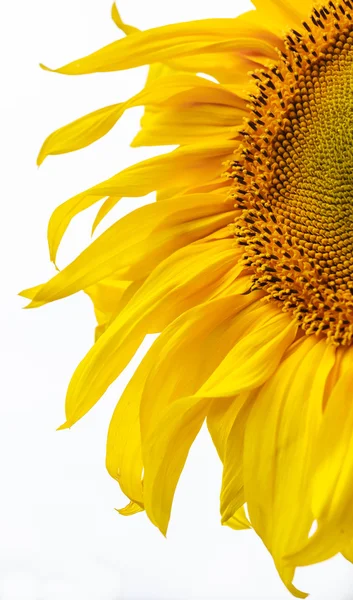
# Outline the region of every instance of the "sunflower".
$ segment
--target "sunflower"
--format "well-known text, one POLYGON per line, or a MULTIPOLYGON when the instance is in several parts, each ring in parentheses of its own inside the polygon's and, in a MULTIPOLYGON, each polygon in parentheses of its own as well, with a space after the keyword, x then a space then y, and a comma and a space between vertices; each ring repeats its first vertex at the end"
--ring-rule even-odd
POLYGON ((131 145, 176 145, 176 149, 130 167, 61 204, 51 216, 48 234, 51 260, 55 263, 57 251, 66 229, 75 215, 103 199, 93 226, 93 230, 122 197, 140 197, 156 190, 156 201, 133 211, 105 230, 75 260, 46 283, 21 293, 36 307, 84 290, 92 299, 98 323, 94 345, 76 369, 67 391, 65 428, 72 426, 93 407, 135 354, 146 334, 160 333, 133 376, 118 403, 108 430, 106 467, 130 501, 120 512, 126 515, 145 510, 151 522, 166 534, 175 489, 191 446, 205 421, 224 468, 219 504, 222 523, 234 529, 253 528, 270 551, 283 582, 296 598, 307 597, 292 584, 296 567, 316 563, 340 553, 353 562, 353 247, 353 4, 349 1, 314 3, 309 0, 254 0, 255 9, 234 19, 201 20, 141 31, 124 23, 114 5, 111 17, 127 36, 54 72, 71 75, 112 71, 151 65, 144 90, 125 102, 104 107, 52 133, 44 143, 37 160, 83 148, 106 134, 129 107, 144 106, 141 130, 131 145))

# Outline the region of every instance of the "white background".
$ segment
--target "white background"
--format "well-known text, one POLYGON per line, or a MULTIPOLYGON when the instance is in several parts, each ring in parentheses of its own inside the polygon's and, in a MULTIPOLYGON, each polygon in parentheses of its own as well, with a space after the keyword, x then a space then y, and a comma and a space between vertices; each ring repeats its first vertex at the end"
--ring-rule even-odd
MULTIPOLYGON (((70 78, 41 71, 37 65, 41 61, 54 68, 100 47, 120 36, 109 17, 111 0, 6 0, 0 7, 0 44, 2 92, 0 96, 1 212, 0 254, 1 258, 1 389, 0 442, 1 472, 0 519, 0 600, 24 600, 213 599, 283 599, 291 597, 282 586, 267 552, 253 532, 234 532, 219 525, 218 500, 221 466, 205 432, 196 440, 177 492, 167 541, 142 514, 127 519, 113 511, 125 503, 116 483, 107 475, 104 465, 106 431, 113 408, 137 361, 122 376, 84 420, 69 431, 55 432, 64 419, 63 407, 66 387, 75 366, 92 344, 94 321, 90 303, 83 293, 39 310, 22 311, 23 301, 15 295, 20 290, 48 279, 54 272, 47 255, 46 224, 53 209, 65 199, 110 176, 126 166, 153 154, 151 150, 127 148, 138 127, 141 109, 131 110, 105 139, 78 153, 47 159, 39 171, 35 165, 36 155, 45 136, 61 125, 96 108, 126 99, 141 88, 147 70, 70 78)), ((142 28, 196 18, 233 16, 250 5, 244 0, 218 0, 214 3, 198 0, 121 0, 119 7, 126 21, 142 28)), ((339 557, 327 563, 299 572, 296 584, 312 593, 312 599, 348 600, 353 598, 353 566, 339 557)), ((80 217, 71 229, 59 257, 59 265, 65 265, 88 241, 94 210, 80 217)), ((114 218, 137 206, 142 200, 123 200, 114 212, 114 218)))

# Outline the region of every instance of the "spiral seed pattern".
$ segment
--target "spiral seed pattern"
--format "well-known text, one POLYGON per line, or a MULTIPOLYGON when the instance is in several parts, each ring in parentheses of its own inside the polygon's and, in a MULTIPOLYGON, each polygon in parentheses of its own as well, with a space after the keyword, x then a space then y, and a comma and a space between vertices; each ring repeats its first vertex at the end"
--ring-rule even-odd
POLYGON ((231 164, 230 175, 234 180, 232 192, 236 205, 242 209, 241 217, 235 222, 235 236, 238 244, 244 247, 244 265, 252 271, 252 289, 262 289, 269 299, 278 303, 282 310, 291 312, 306 334, 324 335, 335 345, 350 345, 353 340, 353 18, 353 6, 349 0, 337 4, 331 3, 314 9, 310 21, 303 23, 302 31, 291 31, 285 41, 286 52, 281 52, 279 64, 272 69, 266 69, 252 74, 257 84, 258 94, 251 97, 252 118, 247 121, 244 129, 241 156, 231 164))

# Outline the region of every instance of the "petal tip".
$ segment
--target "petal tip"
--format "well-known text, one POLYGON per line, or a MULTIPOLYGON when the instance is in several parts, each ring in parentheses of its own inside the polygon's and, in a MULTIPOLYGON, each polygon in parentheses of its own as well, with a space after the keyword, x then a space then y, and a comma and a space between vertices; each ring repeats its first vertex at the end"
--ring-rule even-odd
POLYGON ((59 431, 69 429, 71 428, 71 424, 67 421, 66 422, 59 426, 56 430, 57 431, 59 431))
POLYGON ((50 72, 55 72, 55 70, 48 67, 42 63, 39 63, 39 67, 43 70, 50 72))
POLYGON ((36 161, 36 165, 39 167, 41 166, 45 159, 47 155, 43 152, 43 149, 41 149, 37 157, 36 161))

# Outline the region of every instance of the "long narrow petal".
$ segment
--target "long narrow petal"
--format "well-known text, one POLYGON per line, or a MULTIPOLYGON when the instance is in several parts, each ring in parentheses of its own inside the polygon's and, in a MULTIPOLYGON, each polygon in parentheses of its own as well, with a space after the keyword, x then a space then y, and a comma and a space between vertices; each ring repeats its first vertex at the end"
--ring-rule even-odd
POLYGON ((93 143, 108 133, 116 123, 124 111, 124 104, 114 104, 95 111, 68 124, 52 133, 45 141, 42 146, 37 159, 37 165, 40 166, 48 155, 54 155, 66 153, 81 149, 93 143))
POLYGON ((116 509, 118 513, 122 515, 123 516, 130 516, 138 513, 143 511, 144 509, 139 505, 132 501, 125 507, 120 509, 116 509))
POLYGON ((118 279, 106 279, 85 290, 85 292, 92 300, 97 321, 97 326, 95 332, 95 339, 97 340, 117 316, 136 293, 143 283, 143 280, 135 281, 122 281, 118 279))
POLYGON ((244 480, 243 465, 244 443, 244 437, 249 414, 253 403, 253 395, 245 394, 239 394, 238 411, 234 416, 232 426, 227 439, 224 460, 221 495, 221 506, 222 524, 227 524, 232 517, 241 507, 246 499, 244 495, 244 480))
POLYGON ((119 29, 125 33, 127 35, 133 34, 134 33, 139 32, 139 29, 133 26, 126 24, 125 23, 122 19, 118 10, 115 1, 112 6, 111 13, 111 15, 112 19, 119 29))
MULTIPOLYGON (((247 297, 239 298, 237 308, 237 300, 234 295, 229 298, 213 300, 203 306, 192 309, 181 316, 158 337, 144 358, 134 374, 118 403, 111 422, 108 435, 106 464, 109 472, 119 483, 123 492, 132 500, 137 500, 141 506, 143 502, 141 478, 142 467, 140 423, 139 419, 142 396, 148 376, 158 364, 162 356, 166 356, 171 343, 175 344, 178 331, 183 332, 185 327, 194 328, 195 318, 201 319, 203 327, 196 340, 192 336, 186 340, 192 347, 188 349, 188 356, 192 356, 195 361, 199 356, 199 342, 201 333, 211 329, 219 319, 224 320, 242 307, 252 302, 252 298, 247 297)), ((196 373, 194 378, 176 377, 176 385, 166 388, 157 387, 159 395, 152 407, 158 409, 148 416, 153 418, 154 413, 158 417, 160 408, 158 398, 162 399, 164 403, 171 398, 165 394, 172 392, 174 394, 180 392, 180 384, 184 385, 183 390, 189 392, 194 391, 198 386, 200 376, 206 377, 207 372, 200 368, 196 373)), ((144 422, 143 426, 145 430, 149 423, 144 422)), ((234 293, 238 292, 235 285, 234 293)), ((242 291, 240 286, 238 294, 242 291)), ((184 339, 180 337, 180 342, 184 339)), ((177 345, 175 351, 179 349, 177 345)))
POLYGON ((239 393, 259 386, 267 380, 275 371, 281 360, 284 353, 296 336, 297 326, 287 314, 279 312, 277 307, 267 304, 262 314, 257 318, 252 331, 235 345, 210 378, 197 393, 206 397, 225 397, 234 396, 239 393))
POLYGON ((335 359, 335 352, 334 348, 312 337, 303 339, 292 353, 283 362, 277 372, 259 392, 250 416, 246 432, 244 469, 245 475, 245 493, 252 524, 273 555, 278 571, 289 591, 299 598, 307 595, 295 589, 292 583, 295 569, 283 561, 284 557, 307 540, 313 521, 313 514, 311 510, 311 468, 323 412, 323 401, 325 386, 335 359), (316 365, 314 375, 311 370, 312 363, 316 365))
POLYGON ((353 498, 352 486, 353 470, 353 416, 352 397, 353 373, 352 369, 353 361, 353 349, 347 348, 343 358, 338 380, 328 400, 324 415, 316 450, 316 459, 313 471, 312 509, 314 517, 317 521, 317 530, 302 549, 288 557, 290 563, 300 565, 312 564, 329 558, 344 549, 353 537, 353 521, 351 513, 351 509, 353 498))
MULTIPOLYGON (((256 93, 256 86, 254 81, 249 81, 249 72, 258 69, 267 69, 269 60, 264 57, 249 57, 245 55, 239 55, 233 52, 224 53, 221 56, 217 53, 211 54, 204 53, 200 54, 182 56, 169 61, 167 63, 175 69, 189 73, 205 73, 214 77, 217 81, 226 86, 247 101, 249 97, 250 92, 256 93)), ((278 40, 278 46, 280 46, 280 40, 278 40)))
MULTIPOLYGON (((249 394, 245 393, 235 398, 225 398, 221 403, 218 399, 213 401, 207 416, 207 426, 220 458, 224 465, 222 490, 221 495, 221 504, 222 524, 235 529, 247 529, 251 526, 243 507, 224 510, 224 489, 226 485, 227 472, 231 472, 232 477, 237 472, 239 480, 237 499, 240 505, 244 502, 243 483, 243 461, 242 450, 244 434, 244 426, 238 426, 246 421, 242 417, 244 410, 244 406, 250 405, 249 394), (229 438, 231 431, 236 440, 240 432, 238 448, 240 450, 236 453, 226 451, 229 442, 229 438), (237 420, 237 432, 232 431, 237 420), (229 464, 229 454, 231 462, 229 464)), ((232 494, 232 503, 236 497, 232 494)))
MULTIPOLYGON (((210 337, 208 332, 212 324, 212 312, 208 318, 199 318, 202 311, 207 310, 207 305, 194 310, 199 313, 194 325, 189 321, 188 329, 192 335, 186 335, 177 322, 168 329, 170 340, 161 353, 146 383, 141 405, 141 429, 144 465, 145 469, 144 490, 146 511, 153 522, 165 533, 168 524, 172 500, 177 482, 186 459, 191 443, 199 430, 205 417, 211 409, 211 398, 201 394, 213 376, 209 376, 206 382, 195 392, 195 388, 218 364, 223 362, 233 351, 228 349, 239 339, 248 339, 260 318, 260 311, 268 312, 269 306, 255 303, 234 316, 230 322, 226 321, 223 328, 221 320, 210 337), (217 353, 210 352, 213 339, 217 339, 217 353), (193 377, 189 376, 191 363, 193 363, 193 377), (197 343, 198 353, 194 352, 193 343, 197 343), (180 397, 193 392, 194 396, 180 397)), ((233 361, 233 375, 236 383, 238 372, 243 368, 233 361)), ((241 499, 227 517, 227 521, 244 502, 240 494, 241 499)), ((238 421, 243 424, 239 429, 244 430, 247 415, 245 412, 238 421)), ((284 336, 289 345, 291 337, 288 330, 284 336)), ((277 352, 281 347, 282 339, 277 339, 277 352)), ((256 388, 256 380, 251 383, 256 388)), ((185 314, 179 319, 182 323, 185 314)))
POLYGON ((139 418, 140 408, 140 399, 148 373, 149 363, 145 360, 131 379, 117 405, 110 423, 107 440, 106 457, 106 466, 110 475, 117 480, 123 492, 133 502, 143 507, 143 491, 142 482, 143 468, 141 448, 140 422, 139 418))
POLYGON ((154 431, 144 444, 144 463, 145 467, 144 484, 145 509, 150 519, 165 536, 168 526, 171 507, 177 482, 185 464, 190 447, 200 430, 211 401, 205 401, 199 398, 193 397, 191 398, 180 398, 168 407, 166 414, 162 417, 154 431))
POLYGON ((113 177, 85 191, 66 201, 55 210, 51 217, 48 228, 48 240, 51 260, 55 262, 57 251, 64 234, 73 217, 106 196, 123 196, 134 197, 143 196, 153 191, 165 188, 177 184, 186 188, 214 178, 221 175, 222 170, 222 162, 226 157, 231 155, 234 149, 234 141, 215 141, 207 145, 201 144, 196 144, 180 148, 170 153, 152 158, 127 168, 113 177))
POLYGON ((224 462, 226 448, 228 437, 233 425, 234 421, 238 414, 240 409, 238 398, 226 398, 221 404, 217 399, 213 401, 207 416, 207 426, 213 442, 221 461, 224 462))
POLYGON ((229 351, 234 341, 243 334, 247 326, 246 314, 254 315, 257 295, 237 297, 231 296, 212 301, 185 313, 162 334, 155 344, 155 364, 146 382, 141 403, 141 430, 144 468, 144 494, 146 511, 151 520, 165 533, 168 525, 172 501, 177 483, 191 445, 211 405, 211 400, 193 395, 229 351), (213 341, 217 339, 217 352, 213 341), (162 350, 157 354, 158 346, 162 350))
POLYGON ((237 297, 230 293, 224 298, 216 299, 196 307, 184 314, 165 331, 155 345, 161 349, 156 356, 154 365, 145 387, 141 407, 141 430, 143 438, 147 436, 162 413, 175 398, 195 394, 212 374, 224 357, 228 355, 237 340, 246 332, 258 315, 256 300, 258 296, 253 294, 237 297))
POLYGON ((263 17, 263 23, 268 25, 269 29, 281 33, 287 32, 290 28, 301 27, 303 20, 309 16, 313 4, 308 0, 253 0, 253 3, 259 13, 259 17, 263 17))
POLYGON ((236 210, 229 210, 233 204, 229 201, 225 202, 223 196, 200 194, 201 195, 185 196, 161 203, 152 203, 130 213, 113 225, 99 237, 70 264, 42 287, 30 305, 34 307, 43 303, 53 301, 87 288, 97 282, 119 273, 121 279, 135 280, 145 278, 159 262, 179 248, 202 238, 232 222, 236 214, 236 210))
POLYGON ((169 109, 150 114, 142 118, 140 131, 134 139, 131 145, 134 147, 146 145, 168 145, 193 143, 197 140, 204 138, 208 139, 217 136, 226 139, 231 139, 236 137, 243 126, 244 112, 229 106, 223 106, 205 103, 197 108, 192 104, 182 106, 175 109, 169 109))
POLYGON ((121 197, 115 196, 109 196, 103 203, 97 213, 92 226, 91 234, 93 235, 96 229, 101 222, 114 207, 121 199, 121 197))
MULTIPOLYGON (((241 398, 225 398, 220 403, 218 399, 213 401, 207 415, 207 426, 219 456, 223 464, 226 460, 226 450, 229 436, 236 420, 239 422, 239 415, 242 411, 244 404, 250 404, 247 393, 241 398)), ((242 506, 234 511, 228 511, 229 517, 222 516, 222 524, 233 529, 249 529, 251 526, 250 522, 245 513, 244 507, 242 506)), ((240 466, 242 470, 243 462, 242 451, 241 454, 231 457, 231 468, 232 474, 240 466), (239 458, 239 464, 236 463, 239 458)), ((240 488, 243 488, 243 477, 241 474, 241 481, 240 488)), ((226 476, 223 472, 223 482, 226 476)))
POLYGON ((126 366, 141 343, 144 336, 148 333, 157 333, 187 309, 202 302, 216 289, 219 278, 232 266, 236 256, 231 240, 209 244, 200 244, 185 248, 174 254, 155 270, 117 318, 99 339, 77 368, 70 383, 67 395, 66 406, 67 422, 65 426, 70 426, 87 413, 126 366))
POLYGON ((143 105, 149 107, 161 107, 160 110, 168 106, 175 107, 197 102, 232 107, 237 123, 244 113, 246 108, 246 102, 236 94, 220 85, 199 76, 187 74, 175 74, 150 81, 143 90, 125 102, 105 107, 91 113, 62 127, 50 134, 43 144, 36 162, 39 166, 48 155, 53 155, 71 152, 86 147, 99 139, 109 132, 127 109, 143 105))
POLYGON ((279 40, 264 27, 256 23, 256 17, 251 12, 236 19, 212 19, 169 25, 145 31, 137 32, 123 39, 114 42, 88 56, 79 59, 57 69, 48 69, 62 74, 73 75, 121 70, 158 62, 164 62, 181 55, 189 55, 191 51, 204 52, 215 42, 225 39, 233 39, 235 43, 241 37, 246 45, 251 40, 255 43, 259 40, 267 40, 274 48, 279 40))

